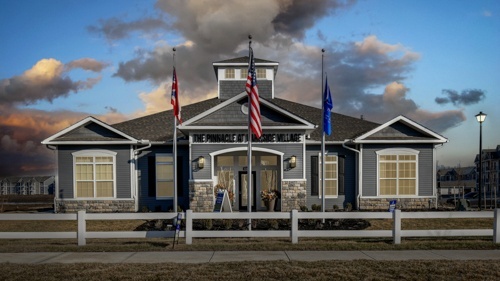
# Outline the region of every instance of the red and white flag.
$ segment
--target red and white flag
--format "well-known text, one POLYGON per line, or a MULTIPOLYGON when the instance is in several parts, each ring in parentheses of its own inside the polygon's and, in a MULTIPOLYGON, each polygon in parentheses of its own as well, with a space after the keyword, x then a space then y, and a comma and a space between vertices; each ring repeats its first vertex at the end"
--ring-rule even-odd
POLYGON ((246 85, 246 91, 249 96, 250 103, 249 108, 251 116, 249 125, 254 135, 259 139, 262 135, 261 118, 259 97, 257 84, 255 64, 254 60, 253 51, 251 47, 249 49, 249 64, 247 80, 246 85))
POLYGON ((176 72, 175 67, 173 69, 173 79, 172 84, 171 99, 171 103, 173 107, 174 115, 176 117, 180 124, 182 124, 181 114, 181 110, 178 98, 178 84, 176 72))

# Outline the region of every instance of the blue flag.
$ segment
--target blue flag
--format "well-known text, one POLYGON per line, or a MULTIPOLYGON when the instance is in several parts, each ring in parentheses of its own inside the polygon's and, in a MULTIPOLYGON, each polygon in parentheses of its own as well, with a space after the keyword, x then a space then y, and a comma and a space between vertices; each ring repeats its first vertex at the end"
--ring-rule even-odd
POLYGON ((333 107, 333 104, 330 90, 328 85, 327 78, 326 79, 324 92, 323 99, 323 132, 328 135, 331 135, 332 130, 331 127, 331 111, 333 107))

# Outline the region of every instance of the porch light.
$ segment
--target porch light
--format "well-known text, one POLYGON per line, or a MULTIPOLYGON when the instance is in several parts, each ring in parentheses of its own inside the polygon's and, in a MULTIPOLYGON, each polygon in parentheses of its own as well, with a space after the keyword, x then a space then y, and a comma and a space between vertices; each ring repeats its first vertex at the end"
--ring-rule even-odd
POLYGON ((203 156, 199 156, 198 159, 198 164, 197 162, 198 168, 198 169, 202 169, 204 168, 205 160, 203 156))
POLYGON ((290 168, 292 168, 292 169, 296 167, 296 156, 294 155, 292 155, 290 159, 289 165, 290 163, 290 168))

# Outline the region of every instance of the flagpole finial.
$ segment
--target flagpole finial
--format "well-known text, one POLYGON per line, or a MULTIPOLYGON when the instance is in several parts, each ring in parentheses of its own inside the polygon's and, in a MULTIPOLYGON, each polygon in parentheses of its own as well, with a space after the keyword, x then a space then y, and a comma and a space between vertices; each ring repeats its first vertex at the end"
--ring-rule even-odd
POLYGON ((321 52, 324 53, 325 51, 325 49, 321 49, 321 52))
POLYGON ((176 50, 175 46, 172 50, 175 52, 176 50))

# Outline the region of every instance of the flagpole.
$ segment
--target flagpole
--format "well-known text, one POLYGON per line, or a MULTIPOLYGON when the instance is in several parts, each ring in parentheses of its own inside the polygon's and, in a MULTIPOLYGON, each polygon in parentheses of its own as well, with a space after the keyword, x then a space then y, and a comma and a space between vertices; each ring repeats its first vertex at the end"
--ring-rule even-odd
MULTIPOLYGON (((252 112, 251 99, 251 95, 248 95, 248 140, 247 163, 248 161, 247 168, 248 166, 247 173, 247 181, 248 185, 247 192, 248 192, 247 197, 247 207, 249 214, 252 210, 252 203, 251 205, 252 199, 252 141, 251 118, 252 112)), ((251 50, 252 36, 250 35, 248 36, 249 42, 249 68, 250 70, 252 57, 251 50)), ((251 219, 249 219, 249 225, 248 227, 251 231, 251 219)))
MULTIPOLYGON (((174 192, 173 209, 173 213, 177 212, 178 207, 177 188, 177 117, 174 113, 173 120, 174 118, 174 124, 173 145, 173 158, 174 176, 173 174, 174 182, 174 192)), ((173 64, 175 70, 175 53, 176 49, 174 46, 173 51, 173 64)), ((179 95, 176 91, 176 99, 177 105, 179 102, 179 95)), ((179 81, 175 81, 176 84, 179 81)))
MULTIPOLYGON (((321 179, 322 193, 322 210, 324 213, 326 208, 325 191, 325 178, 326 162, 325 141, 325 125, 324 118, 323 116, 322 127, 322 131, 321 152, 321 158, 322 168, 321 166, 322 171, 321 175, 322 175, 321 179)), ((322 75, 321 90, 322 88, 321 93, 322 115, 324 114, 325 110, 325 106, 324 99, 325 101, 324 92, 324 88, 323 90, 324 85, 323 81, 324 75, 324 54, 325 50, 323 48, 322 51, 322 69, 321 73, 322 75)), ((323 219, 324 223, 325 219, 323 219)))

